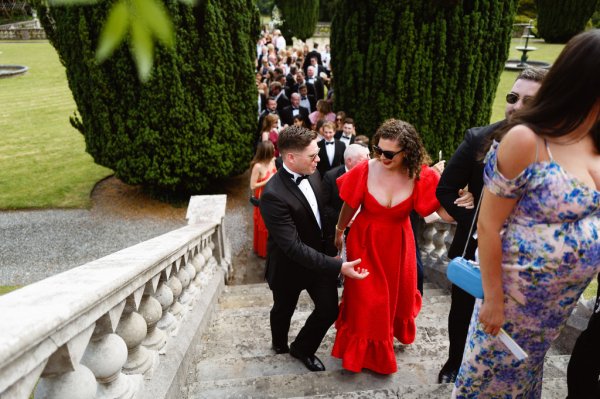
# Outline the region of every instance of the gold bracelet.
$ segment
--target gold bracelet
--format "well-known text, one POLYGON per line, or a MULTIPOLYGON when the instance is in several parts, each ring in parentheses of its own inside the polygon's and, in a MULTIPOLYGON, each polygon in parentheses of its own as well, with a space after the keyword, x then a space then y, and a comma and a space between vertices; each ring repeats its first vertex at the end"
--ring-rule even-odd
POLYGON ((344 232, 345 231, 345 227, 344 229, 340 229, 336 223, 335 229, 336 227, 336 230, 340 232, 344 232))

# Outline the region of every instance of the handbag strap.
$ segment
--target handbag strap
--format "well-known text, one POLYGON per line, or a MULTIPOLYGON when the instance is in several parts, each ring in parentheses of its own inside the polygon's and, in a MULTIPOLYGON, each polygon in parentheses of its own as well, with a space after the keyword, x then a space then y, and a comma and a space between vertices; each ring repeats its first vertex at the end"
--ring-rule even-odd
POLYGON ((473 218, 467 238, 464 249, 462 255, 463 259, 465 257, 469 241, 472 235, 474 226, 477 219, 478 214, 480 207, 482 199, 484 193, 482 188, 482 190, 478 201, 477 207, 473 216, 473 218))

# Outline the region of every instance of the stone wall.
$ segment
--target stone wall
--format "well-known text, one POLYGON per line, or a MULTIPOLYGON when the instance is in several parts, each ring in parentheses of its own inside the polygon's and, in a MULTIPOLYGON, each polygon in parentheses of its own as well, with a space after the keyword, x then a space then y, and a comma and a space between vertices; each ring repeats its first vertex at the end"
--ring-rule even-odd
POLYGON ((0 29, 0 40, 45 40, 47 39, 44 29, 38 29, 32 28, 30 29, 0 29))

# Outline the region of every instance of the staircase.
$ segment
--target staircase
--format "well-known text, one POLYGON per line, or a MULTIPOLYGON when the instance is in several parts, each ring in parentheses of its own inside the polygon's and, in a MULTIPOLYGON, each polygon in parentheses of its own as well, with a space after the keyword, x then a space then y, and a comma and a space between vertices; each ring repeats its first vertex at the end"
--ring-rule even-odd
MULTIPOLYGON (((326 372, 310 373, 299 361, 287 354, 276 355, 271 349, 271 341, 269 325, 269 313, 272 302, 271 292, 265 284, 259 284, 227 287, 221 297, 212 322, 195 351, 195 370, 188 375, 187 399, 214 398, 271 398, 294 397, 327 398, 383 398, 426 399, 449 398, 452 390, 452 384, 437 384, 437 375, 447 355, 447 316, 450 305, 450 298, 447 292, 430 283, 426 283, 422 310, 417 320, 417 336, 414 344, 404 345, 396 342, 395 348, 398 364, 398 372, 388 376, 379 375, 366 370, 357 374, 343 370, 339 359, 332 358, 330 354, 335 334, 333 326, 329 331, 317 353, 326 366, 326 372)), ((569 357, 552 348, 546 360, 543 399, 562 399, 566 397, 566 369, 569 357)), ((293 318, 290 333, 291 343, 311 311, 312 302, 304 291, 293 318)))

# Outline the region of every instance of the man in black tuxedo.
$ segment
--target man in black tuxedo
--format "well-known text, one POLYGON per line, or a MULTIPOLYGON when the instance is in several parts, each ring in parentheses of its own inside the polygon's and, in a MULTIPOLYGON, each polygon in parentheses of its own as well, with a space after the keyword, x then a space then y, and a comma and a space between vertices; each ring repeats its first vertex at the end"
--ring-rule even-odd
POLYGON ((325 246, 321 215, 323 210, 321 180, 320 175, 314 173, 319 160, 316 132, 297 126, 289 126, 279 134, 278 145, 284 164, 267 184, 261 196, 260 210, 269 233, 267 247, 266 278, 273 295, 274 303, 270 313, 270 320, 273 350, 277 353, 289 353, 300 360, 311 371, 324 371, 325 367, 315 353, 327 331, 336 319, 338 314, 337 277, 339 273, 351 278, 363 279, 368 276, 368 271, 355 267, 361 259, 348 262, 324 254, 325 246), (316 306, 292 344, 288 348, 288 335, 290 324, 300 294, 305 288, 316 306))
POLYGON ((334 137, 342 142, 347 146, 354 143, 356 134, 355 129, 354 121, 352 118, 346 117, 344 120, 342 131, 337 131, 334 137))
POLYGON ((318 142, 320 160, 317 167, 321 176, 324 176, 327 171, 344 163, 344 151, 346 150, 346 146, 338 140, 334 140, 335 126, 333 122, 327 121, 322 126, 323 133, 322 134, 324 139, 318 142))
POLYGON ((280 113, 281 121, 283 125, 291 126, 293 123, 293 118, 296 116, 300 116, 304 120, 305 126, 309 126, 310 122, 309 117, 309 110, 299 105, 301 100, 300 94, 296 93, 292 93, 291 98, 290 96, 291 105, 283 109, 280 113))
POLYGON ((326 241, 327 246, 326 253, 334 257, 337 253, 337 249, 334 244, 335 232, 335 228, 343 202, 340 197, 336 180, 345 173, 350 170, 355 166, 369 158, 369 150, 364 146, 357 144, 352 144, 347 147, 344 153, 344 164, 338 166, 326 172, 323 178, 323 216, 328 222, 324 224, 327 226, 326 237, 332 237, 326 241))
POLYGON ((302 68, 306 74, 308 68, 311 64, 311 59, 315 58, 316 59, 318 64, 321 65, 323 64, 320 52, 318 50, 318 43, 314 43, 313 46, 313 50, 312 50, 306 54, 302 68))
MULTIPOLYGON (((498 128, 502 127, 514 112, 535 95, 540 86, 546 71, 530 68, 521 72, 507 96, 507 103, 505 113, 506 119, 488 126, 471 128, 466 131, 464 139, 445 167, 436 191, 436 195, 442 206, 457 221, 457 227, 453 241, 448 252, 448 258, 453 258, 461 255, 468 241, 465 257, 474 261, 474 256, 477 245, 476 239, 468 235, 476 210, 457 206, 456 202, 466 185, 473 195, 475 203, 479 201, 483 186, 483 164, 480 160, 480 155, 487 140, 498 128)), ((448 327, 450 344, 449 351, 449 358, 440 371, 438 378, 438 383, 454 383, 461 362, 475 300, 469 293, 452 284, 451 297, 451 307, 448 319, 448 327)))
MULTIPOLYGON (((314 96, 308 93, 308 86, 304 83, 298 86, 298 92, 300 95, 301 100, 300 101, 300 105, 308 109, 309 110, 309 114, 316 111, 316 100, 314 96)), ((309 127, 309 124, 305 125, 309 127)))
POLYGON ((307 71, 306 82, 310 84, 314 85, 315 93, 314 93, 316 100, 324 99, 325 95, 324 88, 324 84, 321 78, 317 75, 317 71, 313 66, 309 66, 307 71))
POLYGON ((276 100, 277 104, 277 111, 280 112, 284 108, 291 104, 289 100, 285 94, 283 87, 280 82, 275 81, 270 84, 269 89, 270 95, 276 100))

